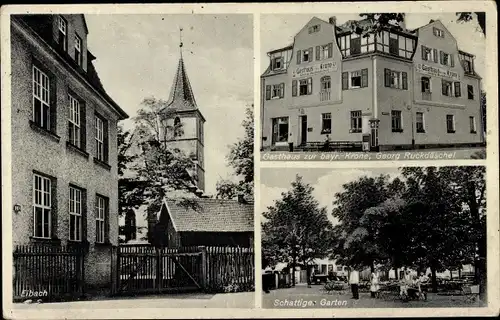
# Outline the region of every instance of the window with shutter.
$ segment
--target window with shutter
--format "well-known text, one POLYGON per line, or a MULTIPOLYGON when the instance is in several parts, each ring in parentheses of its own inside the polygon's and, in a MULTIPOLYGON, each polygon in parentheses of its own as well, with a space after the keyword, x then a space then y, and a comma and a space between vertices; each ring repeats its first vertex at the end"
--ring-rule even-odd
POLYGON ((297 96, 297 80, 292 80, 292 96, 297 96))
POLYGON ((282 83, 280 85, 281 88, 280 93, 280 98, 284 98, 285 85, 286 84, 282 83))
POLYGON ((440 55, 440 64, 445 64, 444 61, 444 53, 443 51, 439 51, 440 55))
POLYGON ((308 61, 311 62, 313 61, 313 47, 310 47, 308 50, 309 55, 308 56, 308 61))
POLYGON ((316 50, 315 48, 316 52, 315 51, 316 55, 316 60, 318 60, 316 61, 321 60, 321 53, 320 46, 316 46, 316 50))
POLYGON ((343 72, 342 75, 342 90, 347 90, 348 88, 348 72, 343 72))
POLYGON ((454 58, 453 54, 450 54, 449 56, 450 62, 450 66, 453 67, 454 67, 454 58))
POLYGON ((312 78, 308 78, 307 81, 307 93, 308 95, 312 94, 312 78))
POLYGON ((368 87, 368 69, 366 68, 364 69, 362 69, 361 72, 362 79, 361 80, 361 87, 368 87))
POLYGON ((406 72, 402 72, 402 88, 403 90, 407 90, 408 88, 408 79, 407 74, 406 72))
POLYGON ((329 43, 328 46, 328 58, 332 58, 333 56, 333 43, 329 43))
POLYGON ((455 97, 460 97, 461 95, 461 83, 459 82, 455 82, 454 85, 455 93, 455 97))
POLYGON ((390 69, 385 68, 384 71, 384 83, 385 87, 391 87, 391 73, 390 69))
POLYGON ((436 64, 438 61, 438 51, 437 49, 433 49, 433 60, 436 64))
POLYGON ((270 100, 271 98, 271 85, 266 85, 266 100, 270 100))
POLYGON ((423 44, 421 47, 421 56, 422 60, 426 61, 427 59, 427 49, 423 44))
POLYGON ((301 50, 298 50, 297 53, 297 64, 300 64, 301 62, 301 57, 302 53, 301 50))

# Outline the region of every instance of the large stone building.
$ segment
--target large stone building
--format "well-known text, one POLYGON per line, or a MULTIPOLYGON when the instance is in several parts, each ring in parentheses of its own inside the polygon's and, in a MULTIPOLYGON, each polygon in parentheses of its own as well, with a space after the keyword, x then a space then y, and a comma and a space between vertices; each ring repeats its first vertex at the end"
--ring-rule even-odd
POLYGON ((84 248, 85 281, 88 286, 102 286, 110 284, 111 246, 118 244, 117 122, 128 117, 105 91, 92 62, 95 58, 87 48, 88 31, 84 16, 80 14, 66 15, 11 15, 12 90, 11 94, 12 126, 12 161, 13 245, 56 246, 73 246, 84 248))
MULTIPOLYGON (((287 147, 290 142, 299 147, 328 140, 335 142, 352 142, 360 145, 363 140, 371 150, 476 145, 484 143, 480 106, 481 90, 481 77, 474 71, 474 56, 458 49, 456 40, 440 21, 433 21, 415 30, 387 28, 379 34, 362 37, 353 32, 347 24, 337 26, 335 17, 331 17, 328 22, 314 17, 295 35, 293 44, 268 52, 270 64, 261 77, 261 109, 262 147, 274 150, 287 147)), ((365 19, 359 23, 370 23, 365 19)))

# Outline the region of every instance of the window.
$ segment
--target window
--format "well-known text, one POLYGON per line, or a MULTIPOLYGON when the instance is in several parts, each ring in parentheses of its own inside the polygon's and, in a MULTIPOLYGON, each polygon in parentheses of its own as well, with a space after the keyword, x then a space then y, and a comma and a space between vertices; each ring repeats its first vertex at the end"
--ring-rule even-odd
POLYGON ((288 122, 288 117, 283 117, 279 118, 274 118, 273 121, 273 138, 274 142, 287 142, 288 140, 289 129, 288 122))
POLYGON ((422 55, 422 59, 425 61, 432 61, 432 49, 422 45, 421 47, 422 55))
POLYGON ((438 37, 444 38, 444 31, 440 29, 436 28, 433 28, 433 34, 438 37))
POLYGON ((272 64, 271 69, 274 70, 279 70, 284 68, 283 57, 277 57, 272 59, 272 64))
POLYGON ((81 38, 77 35, 75 37, 75 47, 74 58, 78 65, 81 66, 82 66, 82 42, 81 38))
POLYGON ((351 111, 351 132, 354 133, 358 133, 362 132, 362 112, 360 111, 351 111))
POLYGON ((474 98, 474 89, 472 85, 467 85, 467 87, 468 99, 469 99, 473 100, 474 98))
POLYGON ((48 76, 38 68, 35 66, 33 66, 33 111, 34 123, 43 128, 50 131, 50 80, 48 76))
POLYGON ((99 117, 96 116, 95 121, 95 126, 96 154, 96 158, 101 161, 104 161, 104 124, 103 120, 99 117))
POLYGON ((411 59, 413 54, 414 49, 416 44, 416 38, 405 36, 385 30, 377 34, 377 49, 378 51, 402 57, 406 59, 411 59))
POLYGON ((459 58, 461 62, 463 68, 466 73, 472 74, 476 73, 474 71, 474 65, 473 61, 474 57, 472 55, 459 51, 459 58))
POLYGON ((69 143, 79 148, 81 147, 80 138, 81 135, 80 130, 80 104, 78 100, 73 97, 74 96, 69 95, 69 100, 70 104, 69 109, 69 121, 68 125, 69 133, 69 143))
POLYGON ((303 52, 302 61, 306 61, 305 62, 313 60, 312 59, 312 49, 307 49, 309 50, 304 50, 303 52))
POLYGON ((351 55, 360 54, 361 52, 361 39, 359 36, 356 38, 352 38, 352 36, 351 34, 350 47, 351 52, 350 50, 351 55))
POLYGON ((392 132, 401 132, 403 131, 402 124, 402 112, 397 110, 392 110, 391 112, 391 116, 392 132))
MULTIPOLYGON (((306 78, 308 79, 303 79, 299 80, 299 94, 300 96, 305 95, 310 95, 312 92, 312 78, 306 78)), ((295 79, 294 81, 296 81, 295 79)))
POLYGON ((446 96, 452 96, 452 82, 442 79, 442 94, 446 96))
POLYGON ((52 213, 51 192, 51 180, 47 178, 40 175, 34 174, 33 179, 33 203, 34 225, 34 237, 41 238, 50 238, 52 230, 51 229, 51 217, 52 213))
POLYGON ((309 34, 319 32, 320 30, 320 25, 316 25, 309 27, 309 34))
POLYGON ((442 51, 440 51, 440 63, 447 66, 454 67, 454 56, 451 54, 446 53, 442 51))
POLYGON ((474 116, 470 116, 469 118, 470 128, 470 133, 477 133, 476 128, 475 118, 474 116))
POLYGON ((333 54, 333 45, 334 44, 330 43, 326 45, 323 45, 322 48, 322 59, 332 58, 333 54))
POLYGON ((97 195, 96 198, 96 216, 95 214, 96 220, 96 243, 103 243, 107 242, 107 222, 108 224, 107 218, 108 202, 107 198, 97 195))
POLYGON ((455 128, 454 115, 446 115, 446 121, 447 133, 455 133, 455 128))
POLYGON ((419 133, 425 133, 424 115, 422 112, 417 112, 416 115, 416 132, 419 133))
POLYGON ((60 46, 62 50, 67 51, 67 23, 65 19, 63 17, 59 16, 58 27, 58 41, 60 46))
POLYGON ((461 97, 461 83, 459 82, 454 82, 454 89, 455 97, 461 97))
POLYGON ((421 77, 421 92, 429 93, 431 92, 430 79, 429 77, 421 77))
POLYGON ((343 90, 368 87, 368 69, 361 69, 363 70, 353 71, 349 73, 347 72, 343 72, 342 75, 342 88, 343 90))
POLYGON ((338 44, 343 57, 347 57, 353 55, 366 53, 375 51, 375 34, 370 34, 366 36, 360 36, 354 33, 352 33, 347 35, 338 37, 338 44))
POLYGON ((408 80, 407 73, 405 72, 401 72, 388 69, 384 69, 385 77, 385 87, 387 87, 406 90, 408 89, 408 80))
POLYGON ((330 91, 331 87, 331 77, 329 76, 324 76, 320 79, 321 83, 321 91, 330 91))
POLYGON ((397 35, 391 33, 391 35, 389 39, 389 53, 395 55, 399 55, 399 44, 397 35))
POLYGON ((83 211, 82 190, 74 187, 70 186, 69 201, 69 241, 82 241, 82 221, 83 211))
POLYGON ((322 127, 321 134, 327 134, 331 133, 332 125, 331 113, 323 113, 322 116, 322 127))
POLYGON ((282 84, 276 84, 272 85, 271 95, 271 99, 275 99, 284 98, 284 83, 280 83, 282 84))

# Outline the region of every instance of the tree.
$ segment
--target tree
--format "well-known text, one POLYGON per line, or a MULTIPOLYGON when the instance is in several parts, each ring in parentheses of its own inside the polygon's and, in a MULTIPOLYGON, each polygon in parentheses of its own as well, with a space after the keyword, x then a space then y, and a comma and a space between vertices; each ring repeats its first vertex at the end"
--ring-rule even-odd
POLYGON ((458 18, 457 17, 457 22, 461 22, 461 23, 473 21, 475 17, 480 28, 482 33, 486 36, 486 24, 485 26, 486 20, 486 13, 484 12, 457 12, 456 14, 458 18))
POLYGON ((361 20, 349 20, 346 24, 351 28, 352 32, 364 37, 367 37, 371 34, 378 34, 385 29, 402 30, 401 24, 404 23, 405 15, 404 13, 360 13, 361 20))
POLYGON ((217 193, 217 198, 230 199, 240 193, 251 196, 253 196, 254 176, 254 127, 253 104, 246 108, 246 118, 243 120, 242 125, 244 129, 244 136, 236 142, 230 146, 230 151, 227 157, 228 164, 234 169, 234 174, 240 181, 236 182, 226 179, 219 180, 216 187, 217 193))
MULTIPOLYGON (((263 213, 265 220, 262 224, 262 248, 264 257, 266 261, 273 262, 281 261, 290 263, 294 271, 298 262, 302 262, 309 272, 308 264, 315 258, 323 258, 328 255, 332 236, 332 225, 328 218, 327 213, 325 208, 320 208, 318 202, 312 195, 313 189, 310 185, 303 182, 301 177, 297 175, 295 180, 292 184, 290 190, 282 194, 282 198, 276 201, 273 206, 267 208, 269 210, 263 213)), ((293 284, 295 284, 295 280, 293 276, 293 284)))

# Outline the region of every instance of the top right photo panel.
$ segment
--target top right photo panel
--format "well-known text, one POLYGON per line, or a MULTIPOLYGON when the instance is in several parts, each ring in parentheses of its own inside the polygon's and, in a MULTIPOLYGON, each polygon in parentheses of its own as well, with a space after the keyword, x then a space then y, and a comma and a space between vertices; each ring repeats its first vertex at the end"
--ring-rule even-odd
POLYGON ((260 136, 261 161, 415 160, 486 159, 486 94, 484 85, 486 44, 485 13, 452 12, 431 14, 413 13, 325 14, 261 14, 261 66, 260 136))

